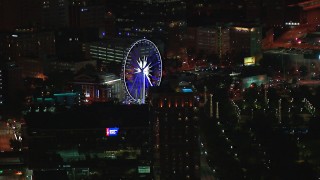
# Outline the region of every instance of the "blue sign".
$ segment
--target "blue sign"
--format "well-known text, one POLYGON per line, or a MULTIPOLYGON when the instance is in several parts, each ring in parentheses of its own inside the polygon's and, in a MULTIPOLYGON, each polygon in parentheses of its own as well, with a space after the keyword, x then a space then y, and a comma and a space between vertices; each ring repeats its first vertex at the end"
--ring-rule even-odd
POLYGON ((118 134, 118 132, 119 128, 115 127, 113 128, 106 128, 106 136, 117 136, 118 134))
POLYGON ((182 92, 186 93, 190 93, 193 92, 191 88, 184 88, 183 87, 182 92))

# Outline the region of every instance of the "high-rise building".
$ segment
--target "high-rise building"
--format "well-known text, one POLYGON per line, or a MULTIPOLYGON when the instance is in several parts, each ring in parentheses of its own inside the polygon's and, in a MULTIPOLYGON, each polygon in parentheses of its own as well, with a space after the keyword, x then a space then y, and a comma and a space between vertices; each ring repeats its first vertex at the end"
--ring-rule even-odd
POLYGON ((19 7, 20 1, 18 0, 1 0, 0 3, 0 30, 3 31, 11 31, 18 27, 20 22, 21 22, 20 11, 20 5, 19 7))
POLYGON ((124 1, 112 0, 108 2, 108 7, 110 7, 110 12, 115 16, 116 35, 122 37, 132 37, 141 38, 145 37, 152 40, 160 40, 164 42, 166 46, 166 54, 173 54, 170 56, 175 56, 180 51, 176 49, 181 47, 184 32, 186 31, 186 4, 184 1, 176 0, 165 1, 161 0, 144 0, 138 1, 134 0, 124 1))
POLYGON ((22 57, 43 57, 53 55, 56 53, 55 46, 55 35, 53 31, 43 31, 39 32, 32 28, 20 28, 10 33, 6 33, 1 36, 0 41, 0 45, 3 50, 2 58, 6 61, 15 61, 22 57))
POLYGON ((46 56, 51 56, 56 54, 55 45, 55 35, 54 31, 42 31, 38 32, 34 29, 32 28, 26 29, 20 28, 22 29, 16 29, 15 33, 12 33, 11 37, 11 46, 16 47, 18 54, 19 58, 21 56, 31 56, 35 57, 46 56))
POLYGON ((88 28, 105 28, 106 21, 105 14, 107 13, 105 5, 105 2, 101 1, 79 0, 38 0, 42 2, 41 3, 42 7, 41 6, 42 25, 47 28, 68 28, 66 27, 77 28, 81 27, 88 28))
POLYGON ((231 25, 227 25, 223 26, 218 26, 200 27, 196 28, 196 35, 194 39, 195 48, 198 53, 207 55, 216 54, 220 59, 231 55, 238 59, 242 59, 243 57, 252 56, 257 56, 261 54, 261 46, 262 32, 261 27, 249 25, 243 25, 239 26, 231 25))
POLYGON ((261 54, 261 47, 262 41, 261 43, 262 35, 262 31, 261 27, 253 26, 234 26, 230 28, 230 42, 231 40, 230 47, 231 53, 244 57, 247 56, 256 56, 261 54))
POLYGON ((14 109, 10 109, 9 111, 18 111, 18 108, 22 106, 23 101, 23 97, 21 95, 24 89, 22 75, 22 68, 17 66, 14 62, 10 62, 6 64, 3 76, 5 77, 4 80, 4 92, 5 98, 4 96, 5 105, 9 107, 9 108, 13 108, 14 106, 14 109))
POLYGON ((82 54, 82 43, 85 42, 96 41, 98 38, 98 30, 95 28, 84 28, 78 29, 69 28, 65 29, 60 29, 55 32, 56 54, 58 58, 67 61, 71 61, 75 62, 79 61, 83 59, 84 54, 82 54))
POLYGON ((197 47, 197 51, 203 51, 207 54, 215 54, 219 56, 220 58, 226 54, 230 49, 230 28, 228 27, 224 27, 218 26, 216 27, 198 27, 197 30, 197 38, 196 43, 197 47))
POLYGON ((264 23, 269 27, 279 26, 283 26, 285 22, 285 15, 287 6, 286 1, 287 0, 275 0, 273 1, 263 0, 261 11, 263 13, 261 18, 264 23))
POLYGON ((116 20, 117 32, 119 36, 130 36, 143 37, 152 38, 150 37, 159 38, 166 38, 170 30, 186 27, 186 21, 185 16, 186 4, 182 1, 175 0, 169 1, 154 1, 144 0, 140 1, 130 0, 121 2, 117 1, 110 1, 111 12, 115 14, 116 20))
POLYGON ((80 11, 80 27, 90 27, 101 28, 105 27, 105 19, 106 9, 105 7, 101 5, 96 5, 98 6, 86 6, 81 8, 80 11))
POLYGON ((261 22, 262 8, 262 0, 244 0, 245 4, 246 12, 246 18, 248 21, 257 22, 261 22))
POLYGON ((218 22, 223 23, 229 22, 233 22, 246 21, 246 9, 244 1, 234 0, 230 0, 226 1, 222 0, 214 0, 210 1, 206 0, 188 0, 187 12, 188 14, 188 25, 195 26, 206 26, 214 24, 218 22))
POLYGON ((5 34, 0 34, 0 99, 1 102, 0 105, 1 108, 4 103, 4 90, 5 86, 4 81, 4 75, 5 63, 4 54, 5 56, 4 45, 3 40, 5 36, 5 34))
POLYGON ((200 156, 199 133, 199 120, 197 114, 198 103, 194 89, 188 86, 177 87, 180 90, 177 92, 168 87, 161 87, 151 90, 149 97, 152 106, 154 127, 154 152, 155 160, 154 167, 156 178, 165 179, 200 179, 200 156))
POLYGON ((125 58, 128 49, 133 41, 132 40, 130 41, 122 39, 109 39, 111 40, 84 43, 82 49, 84 52, 87 59, 91 59, 97 61, 97 68, 100 70, 104 71, 113 72, 118 75, 120 75, 121 69, 121 65, 125 58))
POLYGON ((3 74, 3 70, 4 69, 0 68, 0 106, 3 105, 4 101, 4 82, 3 77, 4 79, 3 74))
POLYGON ((68 13, 69 7, 69 2, 66 0, 44 0, 42 3, 42 25, 49 28, 63 28, 68 27, 70 26, 69 15, 69 11, 68 13))
POLYGON ((24 19, 21 22, 19 27, 30 28, 37 28, 40 26, 41 26, 42 19, 41 14, 44 0, 25 0, 23 1, 19 1, 19 5, 21 10, 21 19, 24 19))

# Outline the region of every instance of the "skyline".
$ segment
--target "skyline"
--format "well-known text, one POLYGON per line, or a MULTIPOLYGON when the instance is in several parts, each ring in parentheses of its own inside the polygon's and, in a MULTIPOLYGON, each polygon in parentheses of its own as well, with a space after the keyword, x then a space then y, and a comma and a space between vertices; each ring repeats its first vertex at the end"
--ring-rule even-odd
POLYGON ((211 0, 24 0, 1 0, 0 8, 0 179, 29 180, 33 179, 48 180, 75 180, 152 179, 156 180, 187 179, 195 180, 210 179, 244 179, 320 179, 320 131, 320 101, 320 1, 284 0, 211 0))

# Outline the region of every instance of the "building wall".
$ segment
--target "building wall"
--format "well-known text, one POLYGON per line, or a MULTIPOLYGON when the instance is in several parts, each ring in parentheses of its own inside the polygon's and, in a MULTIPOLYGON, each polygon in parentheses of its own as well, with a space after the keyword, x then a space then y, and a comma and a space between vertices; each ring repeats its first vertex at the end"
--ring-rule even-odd
POLYGON ((242 55, 243 57, 248 56, 255 56, 261 54, 261 45, 262 33, 260 27, 232 26, 223 27, 219 26, 213 27, 198 27, 196 37, 196 48, 198 52, 202 51, 206 54, 217 54, 220 58, 229 53, 232 53, 232 55, 242 55))
POLYGON ((2 68, 0 68, 0 105, 1 107, 4 103, 4 78, 3 80, 4 76, 3 75, 4 73, 2 68))
POLYGON ((52 28, 53 27, 57 28, 68 27, 70 26, 69 17, 68 7, 69 5, 67 0, 44 0, 42 6, 42 24, 46 27, 52 28))
POLYGON ((19 67, 12 63, 13 64, 8 65, 6 71, 5 78, 6 76, 5 85, 8 87, 5 87, 6 95, 5 102, 6 100, 6 105, 9 105, 9 107, 14 107, 16 108, 20 106, 18 105, 21 105, 23 101, 22 93, 24 89, 22 75, 22 68, 19 67))
POLYGON ((97 61, 97 66, 99 70, 110 70, 110 66, 115 66, 120 69, 117 70, 113 69, 114 70, 120 74, 121 70, 121 65, 123 61, 124 60, 128 49, 130 45, 130 43, 125 44, 113 42, 92 42, 94 43, 89 43, 84 45, 83 47, 85 47, 86 51, 86 57, 89 59, 97 61))
POLYGON ((19 33, 18 31, 17 36, 17 38, 12 37, 13 42, 14 41, 16 40, 16 44, 12 44, 17 46, 20 52, 19 51, 19 56, 38 56, 49 55, 53 55, 56 53, 55 48, 55 35, 53 31, 43 32, 34 32, 30 31, 32 32, 23 33, 23 32, 19 33))
POLYGON ((230 31, 230 37, 231 43, 230 48, 232 53, 238 54, 244 56, 255 56, 260 54, 261 52, 261 43, 262 35, 261 28, 257 27, 244 27, 238 26, 236 27, 232 27, 230 31))
POLYGON ((197 50, 199 51, 204 50, 206 54, 215 54, 219 55, 220 58, 230 50, 230 31, 228 27, 224 28, 225 27, 199 27, 197 31, 197 50))
POLYGON ((150 96, 154 113, 154 124, 155 158, 155 171, 161 172, 156 175, 162 179, 200 179, 200 165, 199 134, 197 113, 193 110, 197 107, 197 102, 194 96, 194 93, 156 93, 152 92, 150 96))
POLYGON ((106 8, 103 6, 89 6, 85 7, 82 7, 80 10, 80 27, 87 27, 104 28, 105 26, 105 20, 106 8))
POLYGON ((114 99, 123 100, 124 98, 124 92, 123 83, 119 77, 114 75, 115 74, 107 74, 90 76, 88 75, 83 74, 78 76, 77 76, 72 83, 73 88, 74 90, 83 94, 86 102, 87 103, 89 104, 93 102, 107 102, 114 99))
POLYGON ((12 33, 7 33, 0 41, 1 46, 3 49, 3 58, 7 61, 13 60, 11 61, 17 60, 21 57, 43 57, 49 55, 54 55, 56 52, 55 47, 55 37, 54 32, 50 31, 42 32, 36 32, 31 28, 19 28, 21 29, 16 29, 16 31, 12 33))
POLYGON ((20 1, 16 0, 1 0, 0 3, 0 30, 5 31, 11 31, 15 29, 19 24, 21 22, 20 15, 20 7, 19 5, 20 1))
POLYGON ((180 48, 183 47, 183 36, 187 26, 186 19, 186 3, 183 1, 139 1, 131 0, 127 1, 109 0, 109 6, 113 15, 114 13, 115 20, 115 24, 116 30, 115 35, 119 37, 132 37, 141 38, 145 37, 152 40, 160 40, 166 43, 165 52, 164 56, 168 56, 172 58, 181 55, 180 48))
POLYGON ((17 60, 17 64, 21 69, 22 77, 25 78, 29 77, 30 78, 36 78, 39 74, 43 74, 44 70, 44 65, 42 60, 38 58, 30 58, 22 57, 17 60))

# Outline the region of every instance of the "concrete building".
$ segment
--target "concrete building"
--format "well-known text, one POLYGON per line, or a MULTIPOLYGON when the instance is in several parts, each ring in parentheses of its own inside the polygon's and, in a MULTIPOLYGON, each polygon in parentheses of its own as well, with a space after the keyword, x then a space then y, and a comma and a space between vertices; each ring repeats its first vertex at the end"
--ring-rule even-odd
POLYGON ((96 42, 84 43, 82 46, 82 50, 85 54, 86 59, 88 59, 96 61, 98 70, 105 71, 110 71, 114 72, 119 75, 120 75, 121 69, 121 65, 124 59, 125 59, 126 53, 128 49, 130 46, 131 42, 120 40, 118 41, 114 40, 108 41, 100 41, 96 42))
POLYGON ((3 86, 2 84, 3 90, 2 88, 4 106, 9 107, 8 112, 8 113, 18 111, 18 107, 20 109, 23 102, 23 97, 21 96, 24 89, 22 75, 22 68, 17 66, 16 64, 12 62, 8 62, 4 67, 2 76, 3 78, 3 86))
POLYGON ((4 60, 9 61, 13 61, 25 56, 32 57, 43 57, 56 54, 55 35, 53 31, 43 31, 39 32, 32 28, 18 28, 14 32, 10 33, 4 33, 0 41, 1 46, 4 50, 3 56, 4 60))
POLYGON ((255 26, 243 25, 239 26, 233 25, 226 25, 224 26, 198 27, 196 30, 196 34, 195 38, 191 38, 195 41, 196 51, 199 52, 206 54, 204 55, 209 55, 213 54, 217 55, 220 59, 228 55, 233 56, 237 59, 242 59, 245 57, 254 56, 258 56, 261 54, 262 38, 262 28, 255 26))
POLYGON ((16 62, 17 66, 21 68, 22 78, 36 78, 43 77, 44 71, 44 65, 42 60, 36 57, 37 58, 27 57, 20 57, 16 62))
POLYGON ((257 56, 261 54, 262 36, 262 31, 261 27, 251 26, 232 26, 234 27, 230 27, 230 49, 231 53, 239 54, 239 55, 243 57, 250 56, 257 56))
POLYGON ((92 74, 94 75, 82 74, 76 76, 71 84, 74 91, 79 92, 84 95, 84 100, 86 104, 90 104, 94 102, 107 102, 115 99, 120 100, 124 99, 124 90, 122 82, 120 78, 113 74, 106 74, 103 73, 99 74, 92 74))
POLYGON ((0 106, 2 106, 4 102, 4 80, 3 77, 4 79, 3 73, 4 73, 2 68, 0 68, 0 106))
POLYGON ((68 8, 69 6, 69 2, 66 0, 46 0, 42 2, 42 25, 43 25, 48 28, 62 28, 69 27, 70 25, 68 8))
POLYGON ((156 178, 163 179, 200 179, 200 162, 199 127, 197 112, 198 102, 196 98, 196 94, 191 87, 178 87, 177 91, 169 87, 158 87, 151 90, 149 97, 153 115, 152 114, 153 119, 154 139, 154 153, 155 158, 154 167, 156 178))
POLYGON ((164 42, 166 46, 164 56, 177 57, 181 54, 180 49, 183 45, 183 35, 186 30, 187 25, 186 20, 186 4, 184 1, 174 0, 167 1, 159 0, 152 0, 154 1, 144 0, 138 1, 134 0, 124 1, 112 0, 108 2, 108 7, 110 7, 110 11, 115 17, 116 36, 128 38, 128 37, 141 38, 145 37, 154 41, 156 40, 160 40, 164 42))
POLYGON ((203 51, 207 54, 217 54, 220 58, 224 55, 230 51, 230 28, 228 27, 201 27, 197 28, 197 41, 196 43, 197 47, 197 51, 203 51))

